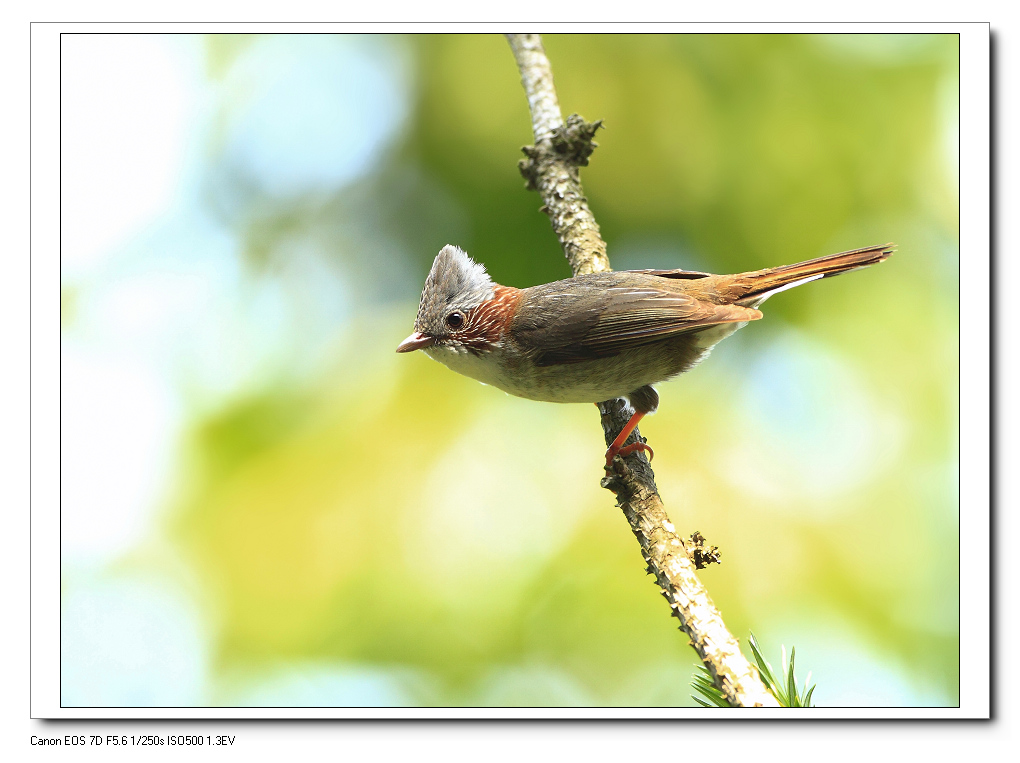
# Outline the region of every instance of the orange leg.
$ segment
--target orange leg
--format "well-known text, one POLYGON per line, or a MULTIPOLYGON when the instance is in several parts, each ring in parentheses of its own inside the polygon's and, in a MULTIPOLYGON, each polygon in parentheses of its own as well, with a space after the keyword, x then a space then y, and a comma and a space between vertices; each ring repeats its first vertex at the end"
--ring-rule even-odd
POLYGON ((654 454, 651 448, 644 443, 639 442, 623 447, 623 444, 637 426, 639 422, 646 414, 641 411, 635 411, 631 418, 611 444, 606 453, 606 467, 610 466, 615 456, 619 455, 623 457, 638 451, 648 451, 650 461, 654 454))

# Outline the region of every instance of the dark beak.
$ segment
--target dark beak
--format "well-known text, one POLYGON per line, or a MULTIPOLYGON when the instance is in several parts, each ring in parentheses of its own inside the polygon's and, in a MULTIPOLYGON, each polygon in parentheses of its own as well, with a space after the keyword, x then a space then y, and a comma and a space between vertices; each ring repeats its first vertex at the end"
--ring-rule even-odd
POLYGON ((419 332, 414 332, 408 337, 397 347, 396 352, 401 353, 414 351, 420 349, 426 348, 435 344, 436 340, 432 337, 419 332))

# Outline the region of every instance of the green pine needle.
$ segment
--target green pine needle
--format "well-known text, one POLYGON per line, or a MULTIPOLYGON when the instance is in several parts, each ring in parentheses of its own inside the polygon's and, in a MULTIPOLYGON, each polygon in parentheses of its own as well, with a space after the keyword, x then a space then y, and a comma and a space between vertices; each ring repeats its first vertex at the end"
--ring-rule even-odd
POLYGON ((698 667, 697 671, 692 678, 692 687, 703 697, 708 700, 707 702, 695 695, 691 695, 692 699, 705 707, 717 706, 720 707, 730 707, 729 703, 723 693, 716 686, 709 670, 703 665, 698 667))
MULTIPOLYGON (((782 674, 785 680, 781 682, 776 679, 772 667, 765 658, 752 631, 749 637, 749 643, 762 681, 766 687, 783 707, 811 707, 811 699, 816 686, 809 686, 811 675, 809 671, 802 690, 798 689, 795 674, 795 648, 791 647, 789 665, 787 665, 785 645, 781 647, 781 656, 782 674)), ((692 688, 702 696, 690 696, 703 707, 731 707, 725 696, 715 684, 709 670, 702 664, 692 677, 692 688)))

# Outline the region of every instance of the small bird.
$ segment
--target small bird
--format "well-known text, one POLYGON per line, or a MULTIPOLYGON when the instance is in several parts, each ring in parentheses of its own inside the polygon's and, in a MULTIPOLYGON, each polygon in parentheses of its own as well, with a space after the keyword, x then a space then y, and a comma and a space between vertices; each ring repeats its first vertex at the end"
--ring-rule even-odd
POLYGON ((881 262, 893 253, 894 245, 888 244, 834 254, 785 266, 729 275, 682 270, 630 270, 588 274, 523 289, 493 283, 485 268, 456 246, 446 245, 437 255, 425 283, 412 334, 397 346, 398 354, 421 349, 452 370, 522 398, 561 403, 595 403, 623 397, 635 412, 606 452, 607 469, 615 457, 652 449, 642 442, 622 446, 642 417, 657 410, 658 395, 652 386, 686 371, 705 358, 715 344, 763 314, 757 309, 769 296, 801 284, 881 262))

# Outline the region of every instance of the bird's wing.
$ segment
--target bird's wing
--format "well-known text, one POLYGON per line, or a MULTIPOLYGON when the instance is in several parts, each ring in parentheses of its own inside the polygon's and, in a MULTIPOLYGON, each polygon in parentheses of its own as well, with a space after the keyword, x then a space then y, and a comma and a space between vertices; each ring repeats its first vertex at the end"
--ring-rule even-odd
POLYGON ((654 284, 626 285, 579 284, 575 282, 565 288, 550 284, 530 290, 510 328, 512 337, 521 345, 535 352, 535 363, 541 366, 610 357, 625 349, 657 341, 667 337, 725 323, 755 320, 763 316, 758 310, 736 305, 722 305, 700 300, 687 294, 655 288, 654 284))
POLYGON ((640 269, 636 270, 621 271, 625 273, 633 273, 675 279, 697 279, 711 277, 712 274, 699 271, 691 271, 679 269, 670 269, 666 270, 660 269, 640 269))

